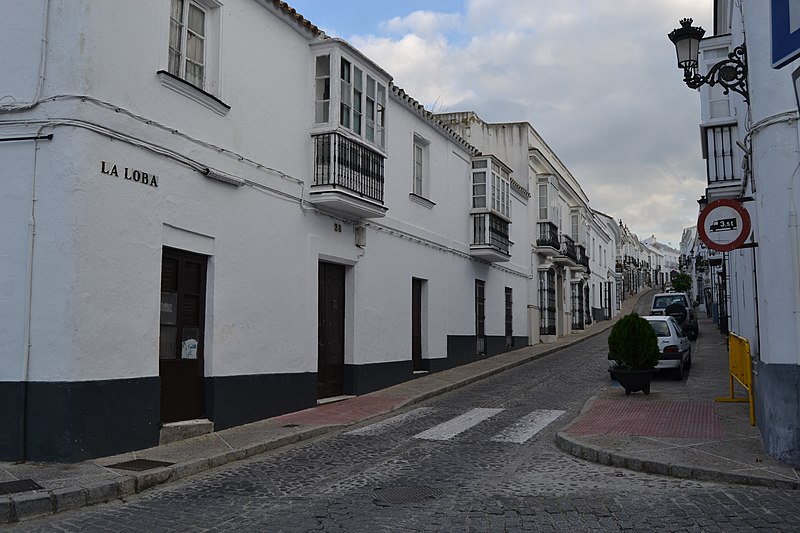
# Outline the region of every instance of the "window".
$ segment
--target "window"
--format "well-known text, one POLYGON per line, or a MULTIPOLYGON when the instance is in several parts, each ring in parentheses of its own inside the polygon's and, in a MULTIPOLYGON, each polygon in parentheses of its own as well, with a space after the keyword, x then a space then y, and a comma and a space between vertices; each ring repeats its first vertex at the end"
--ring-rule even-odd
POLYGON ((330 76, 330 55, 323 55, 316 58, 315 75, 315 123, 328 123, 330 120, 330 101, 331 97, 330 76))
POLYGON ((197 3, 190 0, 172 0, 170 19, 170 32, 168 69, 169 73, 174 75, 201 89, 204 87, 206 60, 206 9, 197 3))
POLYGON ((340 75, 341 79, 340 92, 341 97, 340 108, 340 124, 346 128, 351 128, 352 95, 351 72, 351 65, 346 59, 341 59, 341 64, 340 75))
POLYGON ((554 269, 549 269, 545 271, 539 271, 539 295, 540 317, 540 335, 556 335, 556 297, 555 274, 554 269))
POLYGON ((385 147, 385 118, 386 96, 386 86, 376 81, 375 79, 368 75, 366 87, 366 139, 371 142, 382 148, 385 147))
POLYGON ((486 341, 485 334, 485 317, 484 313, 485 301, 485 281, 475 279, 475 319, 476 341, 476 353, 479 355, 484 355, 486 351, 485 346, 486 341))
POLYGON ((575 242, 580 242, 579 237, 579 215, 576 213, 571 213, 571 236, 575 242))
POLYGON ((348 58, 333 53, 320 55, 315 58, 315 124, 327 124, 336 123, 367 141, 381 148, 385 148, 385 115, 387 86, 368 74, 348 58), (336 76, 336 63, 338 63, 338 84, 334 81, 331 86, 331 72, 336 76), (331 116, 331 109, 338 110, 336 116, 331 116))
POLYGON ((223 116, 229 111, 230 107, 219 99, 220 61, 220 38, 221 18, 218 0, 171 0, 169 23, 169 39, 166 69, 159 70, 157 74, 162 85, 181 94, 223 116))
POLYGON ((539 201, 538 199, 539 207, 539 220, 548 220, 548 188, 547 184, 538 184, 539 201))
MULTIPOLYGON (((485 170, 481 170, 479 171, 473 170, 473 197, 472 208, 486 208, 486 174, 485 170)), ((482 160, 480 161, 474 161, 472 165, 473 169, 487 169, 487 160, 482 160)))
POLYGON ((428 152, 429 148, 429 142, 415 134, 413 140, 413 193, 419 196, 428 197, 428 166, 429 156, 428 152))
POLYGON ((511 218, 510 172, 493 159, 479 159, 472 162, 473 174, 473 196, 472 209, 488 208, 506 218, 511 218))
MULTIPOLYGON (((721 84, 704 87, 708 94, 708 119, 712 119, 728 118, 732 116, 731 111, 729 95, 721 84)), ((726 59, 730 50, 726 47, 719 48, 704 50, 702 54, 702 59, 706 72, 719 61, 726 59)))

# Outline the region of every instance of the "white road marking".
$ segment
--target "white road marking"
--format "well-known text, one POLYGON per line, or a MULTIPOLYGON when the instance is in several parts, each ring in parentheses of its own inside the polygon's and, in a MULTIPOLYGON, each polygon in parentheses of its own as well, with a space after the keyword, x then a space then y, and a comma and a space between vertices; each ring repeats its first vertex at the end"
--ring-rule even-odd
POLYGON ((365 436, 376 435, 380 434, 409 421, 424 417, 434 411, 434 408, 426 407, 420 407, 402 414, 353 430, 347 432, 344 434, 365 436))
POLYGON ((566 411, 560 410, 537 410, 532 412, 511 426, 491 438, 492 441, 503 442, 509 442, 521 444, 529 440, 548 425, 554 421, 566 411))
POLYGON ((414 436, 416 438, 430 440, 448 440, 504 410, 502 409, 486 408, 475 408, 464 414, 447 421, 414 436))

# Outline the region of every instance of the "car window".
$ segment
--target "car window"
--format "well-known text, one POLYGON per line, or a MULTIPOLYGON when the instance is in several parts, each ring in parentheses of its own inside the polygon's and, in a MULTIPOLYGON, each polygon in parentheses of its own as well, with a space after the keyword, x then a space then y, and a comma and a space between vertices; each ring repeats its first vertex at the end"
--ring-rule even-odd
POLYGON ((678 303, 682 305, 687 306, 685 296, 678 294, 676 295, 667 295, 659 296, 655 297, 652 308, 655 309, 664 309, 670 305, 674 303, 678 303))
POLYGON ((670 337, 670 331, 668 325, 666 321, 648 321, 655 332, 657 337, 670 337))
POLYGON ((680 337, 684 337, 687 335, 686 334, 678 322, 674 319, 673 319, 669 321, 671 322, 673 327, 676 331, 678 336, 680 337))

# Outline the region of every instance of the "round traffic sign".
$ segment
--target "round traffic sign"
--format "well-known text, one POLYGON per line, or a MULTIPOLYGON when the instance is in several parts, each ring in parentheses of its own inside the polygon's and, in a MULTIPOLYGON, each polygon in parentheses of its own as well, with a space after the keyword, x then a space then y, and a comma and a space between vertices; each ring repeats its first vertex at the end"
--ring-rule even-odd
POLYGON ((723 252, 731 251, 741 246, 750 235, 751 225, 749 213, 739 201, 731 199, 719 199, 708 204, 699 215, 697 227, 700 238, 711 249, 723 252))

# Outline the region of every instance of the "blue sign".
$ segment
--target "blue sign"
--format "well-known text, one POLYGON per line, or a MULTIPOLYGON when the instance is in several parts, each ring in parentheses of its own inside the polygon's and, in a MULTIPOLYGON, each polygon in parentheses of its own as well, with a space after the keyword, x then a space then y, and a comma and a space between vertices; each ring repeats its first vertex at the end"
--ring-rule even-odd
POLYGON ((772 44, 772 68, 777 69, 784 66, 800 56, 800 0, 771 0, 771 22, 772 44))

